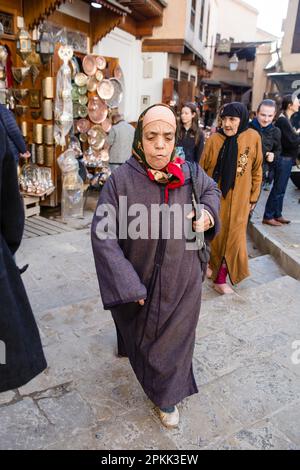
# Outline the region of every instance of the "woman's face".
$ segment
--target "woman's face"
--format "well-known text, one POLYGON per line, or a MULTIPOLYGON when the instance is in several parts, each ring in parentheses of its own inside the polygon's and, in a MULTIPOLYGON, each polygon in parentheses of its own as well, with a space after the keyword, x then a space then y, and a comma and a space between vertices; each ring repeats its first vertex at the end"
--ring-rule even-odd
POLYGON ((181 120, 184 125, 189 124, 191 124, 194 117, 195 117, 195 113, 193 113, 191 109, 188 107, 183 107, 181 113, 181 120))
POLYGON ((293 104, 289 107, 292 112, 293 110, 293 113, 295 113, 299 111, 300 103, 298 98, 296 97, 294 101, 293 100, 293 104))
POLYGON ((157 170, 163 169, 170 161, 175 145, 175 130, 170 124, 163 121, 156 121, 148 124, 143 130, 143 146, 146 160, 150 167, 157 170))
POLYGON ((277 110, 273 107, 262 105, 260 108, 260 109, 257 114, 257 118, 260 125, 264 128, 270 125, 273 121, 275 117, 276 111, 277 110))
POLYGON ((222 127, 226 136, 230 137, 236 135, 238 131, 240 125, 241 119, 237 117, 236 117, 227 116, 222 118, 222 127))

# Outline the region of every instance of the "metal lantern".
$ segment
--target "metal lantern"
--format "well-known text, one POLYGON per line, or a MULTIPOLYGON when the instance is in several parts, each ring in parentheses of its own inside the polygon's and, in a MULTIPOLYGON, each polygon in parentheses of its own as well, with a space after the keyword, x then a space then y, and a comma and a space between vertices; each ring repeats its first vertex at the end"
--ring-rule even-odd
POLYGON ((19 33, 17 39, 17 54, 25 61, 27 57, 31 54, 32 50, 32 44, 30 36, 28 32, 23 28, 22 28, 19 33))
POLYGON ((239 63, 239 60, 237 54, 235 53, 229 60, 229 67, 230 71, 237 71, 239 63))
POLYGON ((45 26, 41 31, 39 39, 36 44, 36 51, 40 56, 41 61, 43 64, 47 64, 52 56, 54 55, 54 41, 52 33, 48 32, 45 26))

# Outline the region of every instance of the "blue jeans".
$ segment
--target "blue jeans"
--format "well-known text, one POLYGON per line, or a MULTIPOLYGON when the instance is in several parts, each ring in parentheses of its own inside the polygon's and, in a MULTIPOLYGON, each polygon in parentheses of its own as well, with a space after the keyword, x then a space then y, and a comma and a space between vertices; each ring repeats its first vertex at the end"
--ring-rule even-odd
POLYGON ((275 219, 282 217, 283 203, 288 183, 293 165, 293 158, 289 157, 280 156, 275 160, 274 175, 274 181, 273 186, 268 199, 265 210, 264 219, 268 220, 275 219))

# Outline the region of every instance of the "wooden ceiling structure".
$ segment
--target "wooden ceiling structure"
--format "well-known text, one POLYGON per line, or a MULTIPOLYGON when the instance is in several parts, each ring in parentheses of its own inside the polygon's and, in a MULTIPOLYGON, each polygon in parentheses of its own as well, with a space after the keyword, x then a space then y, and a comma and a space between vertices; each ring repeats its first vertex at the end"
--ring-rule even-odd
POLYGON ((163 14, 164 10, 167 5, 164 0, 119 0, 119 4, 128 8, 131 10, 131 14, 126 17, 121 27, 124 30, 134 35, 138 40, 146 36, 152 36, 154 27, 161 26, 163 25, 163 14))
MULTIPOLYGON (((77 29, 88 33, 91 39, 92 46, 96 44, 115 27, 121 25, 125 18, 131 11, 124 5, 119 4, 116 0, 95 0, 103 7, 100 9, 96 9, 91 6, 90 24, 87 32, 87 23, 83 25, 84 22, 79 19, 68 20, 73 24, 73 29, 77 29)), ((25 23, 29 30, 33 30, 37 26, 44 21, 48 19, 53 21, 57 21, 67 16, 56 10, 63 4, 67 2, 67 0, 23 0, 23 14, 25 23)), ((86 3, 91 4, 91 0, 84 0, 86 3)))
MULTIPOLYGON (((154 26, 162 26, 163 22, 163 12, 167 4, 164 0, 95 0, 103 7, 100 9, 96 9, 91 6, 90 24, 88 30, 92 46, 96 44, 106 35, 117 26, 126 31, 132 34, 137 38, 140 39, 146 36, 152 36, 154 26)), ((23 14, 25 23, 29 30, 32 30, 45 20, 58 21, 61 23, 62 16, 67 16, 57 10, 63 4, 70 0, 23 0, 23 14)), ((87 32, 87 27, 79 18, 73 21, 75 28, 81 31, 87 32)), ((92 0, 82 0, 86 3, 91 4, 92 0)))

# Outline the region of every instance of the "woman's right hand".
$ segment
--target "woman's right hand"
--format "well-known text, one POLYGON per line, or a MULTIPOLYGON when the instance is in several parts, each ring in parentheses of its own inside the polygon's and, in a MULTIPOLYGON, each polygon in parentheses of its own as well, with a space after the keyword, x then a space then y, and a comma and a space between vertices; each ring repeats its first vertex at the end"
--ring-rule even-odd
POLYGON ((140 300, 136 303, 139 303, 140 306, 144 306, 145 302, 145 300, 140 300))
POLYGON ((29 158, 31 157, 31 153, 28 151, 24 152, 26 153, 21 153, 18 155, 22 158, 29 158))

